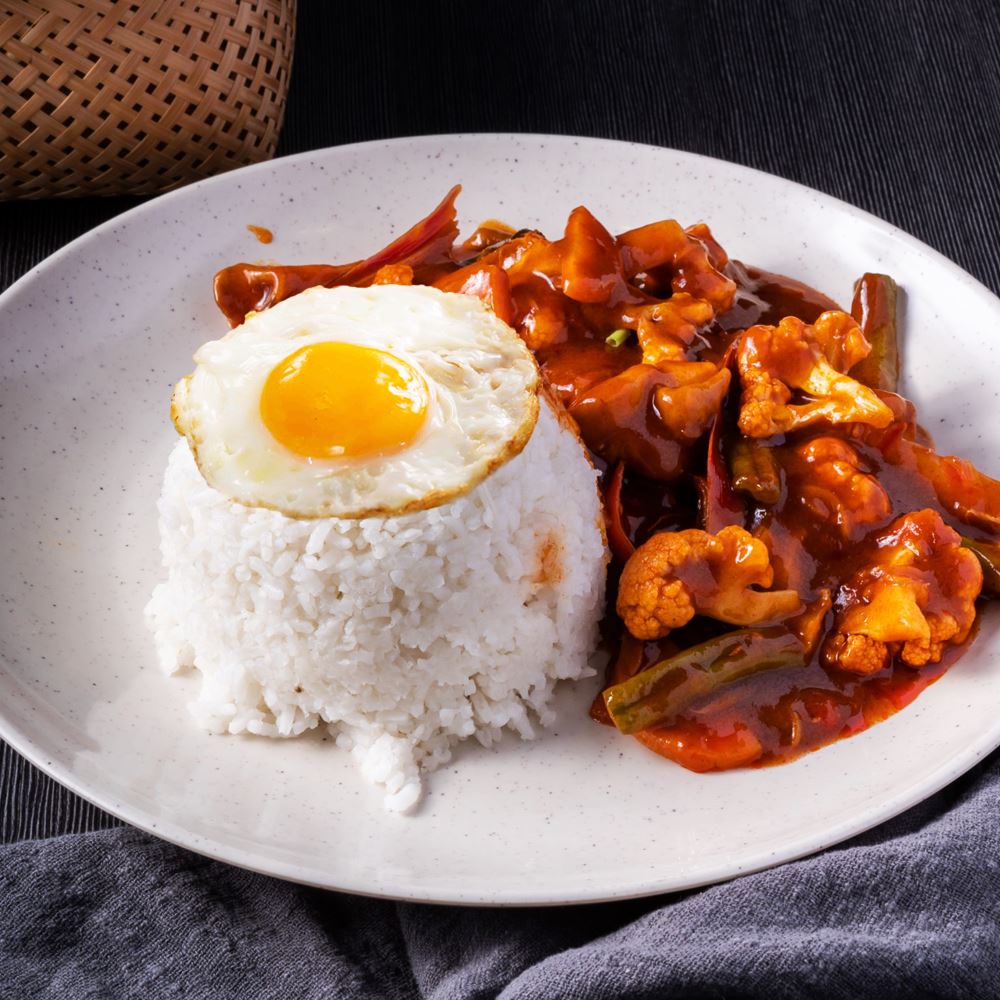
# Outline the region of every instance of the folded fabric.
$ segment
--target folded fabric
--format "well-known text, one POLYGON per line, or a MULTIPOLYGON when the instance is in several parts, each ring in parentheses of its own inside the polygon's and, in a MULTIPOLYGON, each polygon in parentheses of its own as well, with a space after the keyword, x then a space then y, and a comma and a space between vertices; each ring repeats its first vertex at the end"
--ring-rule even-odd
POLYGON ((0 997, 11 998, 241 997, 434 998, 746 997, 995 996, 1000 969, 1000 755, 995 755, 958 783, 888 824, 821 855, 695 892, 616 904, 538 909, 466 909, 378 901, 306 888, 216 863, 128 828, 0 846, 0 997))

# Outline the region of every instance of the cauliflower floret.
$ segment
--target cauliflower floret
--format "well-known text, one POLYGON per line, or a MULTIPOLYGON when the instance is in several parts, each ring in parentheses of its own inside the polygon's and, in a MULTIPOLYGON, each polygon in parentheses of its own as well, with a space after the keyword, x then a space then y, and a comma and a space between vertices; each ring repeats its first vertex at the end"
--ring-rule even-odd
POLYGON ((827 311, 810 326, 796 317, 786 317, 776 326, 755 325, 747 329, 740 340, 738 362, 743 388, 739 427, 746 436, 758 438, 767 437, 824 421, 835 424, 858 422, 884 429, 893 421, 893 412, 875 392, 844 373, 870 352, 871 348, 855 320, 841 311, 827 311), (814 398, 798 404, 789 404, 795 388, 814 398))
POLYGON ((848 313, 837 310, 830 310, 821 314, 809 328, 809 339, 819 347, 828 363, 838 372, 848 372, 859 362, 869 355, 872 348, 856 320, 848 313))
POLYGON ((982 571, 975 554, 961 546, 961 537, 944 523, 938 512, 926 509, 901 516, 874 540, 874 560, 843 586, 838 597, 835 630, 824 645, 823 656, 825 664, 860 674, 870 674, 884 668, 896 654, 906 664, 916 667, 941 660, 945 645, 965 642, 975 618, 975 603, 982 587, 982 571))
POLYGON ((728 526, 715 535, 696 529, 656 534, 637 549, 628 560, 620 580, 617 609, 630 633, 638 639, 656 639, 689 622, 698 613, 734 624, 751 625, 793 614, 803 606, 799 595, 791 590, 764 592, 750 588, 772 586, 773 573, 766 546, 740 527, 728 526))
POLYGON ((824 662, 859 675, 868 675, 879 672, 886 666, 890 655, 888 646, 884 643, 864 635, 848 635, 841 633, 834 633, 826 641, 823 652, 824 662))
POLYGON ((823 526, 835 525, 844 541, 858 540, 869 527, 888 518, 892 511, 888 495, 876 477, 863 470, 861 458, 856 450, 843 439, 825 436, 815 438, 794 448, 794 454, 798 460, 792 468, 790 493, 798 496, 801 504, 807 508, 823 526))

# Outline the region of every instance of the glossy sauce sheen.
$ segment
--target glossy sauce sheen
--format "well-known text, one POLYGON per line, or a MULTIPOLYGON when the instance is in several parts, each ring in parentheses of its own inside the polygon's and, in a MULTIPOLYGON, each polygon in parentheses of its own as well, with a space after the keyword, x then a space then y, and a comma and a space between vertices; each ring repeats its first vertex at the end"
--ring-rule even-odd
MULTIPOLYGON (((700 527, 713 534, 726 525, 739 525, 767 541, 777 589, 795 589, 808 609, 788 626, 811 642, 808 663, 746 676, 693 703, 668 725, 635 733, 650 749, 696 771, 779 763, 863 729, 902 708, 945 671, 965 647, 947 646, 942 661, 916 670, 896 660, 876 674, 861 676, 823 665, 818 652, 835 619, 830 603, 872 555, 871 539, 899 515, 934 507, 961 534, 979 538, 969 506, 996 531, 1000 521, 1000 485, 963 463, 919 451, 931 441, 915 422, 911 405, 891 393, 881 396, 896 418, 886 433, 846 424, 756 442, 775 459, 781 488, 771 476, 766 507, 736 490, 730 470, 739 406, 739 382, 730 349, 741 331, 756 324, 775 325, 791 315, 809 324, 838 304, 804 283, 730 260, 702 223, 685 229, 668 219, 613 237, 583 206, 574 209, 559 241, 490 220, 457 245, 456 186, 430 215, 370 258, 341 265, 278 266, 232 265, 215 276, 216 299, 231 324, 315 284, 423 283, 479 297, 523 336, 551 386, 574 418, 603 478, 612 558, 603 633, 614 660, 607 683, 614 684, 696 643, 732 630, 732 626, 699 617, 661 641, 642 642, 628 635, 614 609, 619 575, 632 550, 658 532, 700 527), (839 498, 835 489, 827 498, 800 449, 822 437, 852 448, 865 473, 877 475, 889 498, 875 508, 875 518, 840 529, 829 507, 839 498), (942 484, 957 497, 954 506, 934 498, 942 484), (964 524, 951 516, 964 503, 964 524)), ((591 713, 599 721, 610 721, 600 696, 591 713)))
MULTIPOLYGON (((901 710, 944 673, 969 644, 947 648, 942 661, 916 670, 896 661, 876 675, 864 677, 824 666, 819 660, 819 643, 806 665, 757 674, 736 683, 694 705, 670 725, 636 734, 641 743, 695 771, 781 763, 866 728, 901 710)), ((778 444, 784 488, 777 504, 767 509, 747 502, 744 519, 751 530, 767 523, 772 529, 772 562, 779 563, 783 547, 794 546, 808 578, 808 596, 814 597, 825 587, 832 588, 865 563, 865 540, 899 515, 934 505, 933 491, 915 469, 884 462, 878 449, 849 439, 885 487, 893 509, 866 533, 842 545, 823 543, 831 528, 821 525, 805 511, 795 481, 810 472, 787 445, 778 444), (811 556, 798 552, 797 539, 807 539, 811 556)), ((837 305, 821 293, 793 279, 736 264, 742 277, 733 310, 718 319, 722 329, 740 329, 758 322, 772 323, 789 314, 810 322, 837 305)), ((635 547, 659 531, 697 527, 697 506, 685 485, 661 483, 626 473, 621 491, 622 525, 635 547)), ((618 631, 612 642, 622 644, 610 672, 609 683, 619 682, 697 642, 729 630, 731 626, 696 618, 690 625, 659 641, 641 642, 618 631)), ((616 587, 609 587, 607 621, 620 625, 614 611, 616 587)), ((595 720, 611 724, 599 696, 591 712, 595 720)), ((827 428, 794 440, 798 446, 815 437, 837 435, 827 428)), ((832 612, 825 613, 823 632, 831 625, 832 612)), ((786 584, 776 567, 775 588, 786 584)), ((954 520, 953 525, 968 535, 969 527, 954 520)), ((562 364, 571 364, 568 350, 559 357, 562 364)), ((622 566, 612 567, 613 580, 622 566)))

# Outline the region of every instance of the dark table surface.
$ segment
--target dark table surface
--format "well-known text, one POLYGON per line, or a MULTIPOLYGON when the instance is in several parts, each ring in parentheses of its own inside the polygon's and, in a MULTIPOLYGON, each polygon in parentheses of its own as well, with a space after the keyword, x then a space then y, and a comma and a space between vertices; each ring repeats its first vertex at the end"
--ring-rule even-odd
MULTIPOLYGON (((892 2, 638 2, 388 3, 340 4, 309 0, 300 3, 298 42, 280 154, 382 137, 448 132, 523 131, 592 135, 665 145, 743 163, 814 187, 873 212, 937 248, 992 289, 1000 292, 1000 19, 994 0, 892 2)), ((100 829, 118 822, 64 790, 0 743, 0 842, 100 829)), ((36 262, 95 225, 136 204, 133 198, 0 204, 0 287, 6 287, 36 262)))

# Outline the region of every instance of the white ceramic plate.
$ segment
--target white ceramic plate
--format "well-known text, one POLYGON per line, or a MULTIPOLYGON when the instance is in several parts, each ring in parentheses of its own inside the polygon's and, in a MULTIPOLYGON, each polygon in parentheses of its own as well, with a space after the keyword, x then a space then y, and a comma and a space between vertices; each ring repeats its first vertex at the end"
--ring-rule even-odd
POLYGON ((583 202, 614 231, 662 217, 709 221, 722 244, 736 257, 803 279, 843 302, 861 271, 892 273, 906 290, 906 385, 940 444, 997 472, 1000 456, 994 429, 1000 301, 946 259, 879 220, 813 191, 748 169, 671 150, 594 140, 535 136, 491 135, 410 139, 328 149, 242 170, 164 196, 105 224, 52 256, 0 297, 0 593, 0 735, 60 782, 129 822, 199 852, 274 875, 337 889, 412 899, 482 904, 557 903, 621 898, 697 886, 806 855, 883 821, 939 789, 1000 744, 1000 673, 997 617, 988 616, 973 651, 905 711, 870 731, 783 767, 697 777, 587 719, 593 683, 561 692, 557 730, 530 745, 507 739, 495 751, 463 745, 451 764, 429 778, 429 793, 415 817, 386 814, 379 791, 364 784, 343 752, 316 738, 287 741, 207 736, 194 728, 184 709, 195 681, 161 676, 140 613, 159 574, 154 511, 162 469, 175 436, 168 419, 169 392, 198 344, 226 329, 211 297, 211 277, 218 267, 237 260, 334 261, 364 256, 431 208, 456 180, 466 185, 459 206, 464 227, 491 216, 557 233, 571 208, 583 202), (245 230, 247 222, 274 228, 275 242, 264 248, 245 230))

